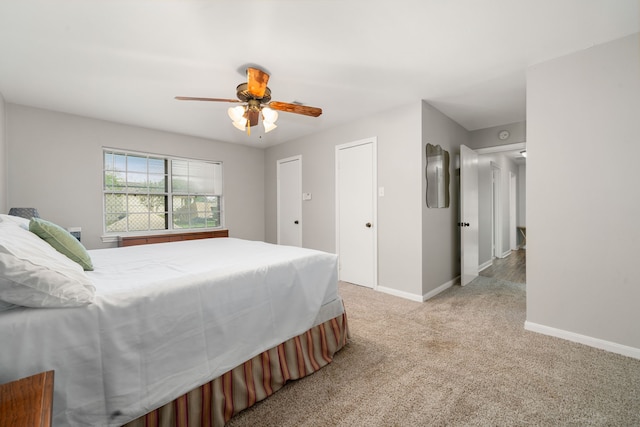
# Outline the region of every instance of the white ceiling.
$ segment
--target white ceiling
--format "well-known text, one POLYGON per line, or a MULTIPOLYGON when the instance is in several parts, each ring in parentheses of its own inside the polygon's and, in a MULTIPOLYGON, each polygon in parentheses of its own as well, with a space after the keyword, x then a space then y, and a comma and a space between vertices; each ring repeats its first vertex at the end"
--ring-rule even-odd
POLYGON ((1 0, 0 5, 0 91, 6 102, 33 106, 112 121, 224 141, 266 147, 352 121, 372 113, 426 100, 470 131, 525 120, 525 74, 528 66, 640 31, 640 2, 636 0, 408 0, 401 1, 323 0, 219 0, 215 1, 119 0, 1 0), (277 130, 265 135, 254 127, 251 137, 231 126, 226 103, 175 101, 175 95, 226 98, 235 98, 235 86, 244 80, 244 65, 257 64, 271 74, 269 84, 273 100, 302 103, 324 109, 319 119, 281 112, 277 130))

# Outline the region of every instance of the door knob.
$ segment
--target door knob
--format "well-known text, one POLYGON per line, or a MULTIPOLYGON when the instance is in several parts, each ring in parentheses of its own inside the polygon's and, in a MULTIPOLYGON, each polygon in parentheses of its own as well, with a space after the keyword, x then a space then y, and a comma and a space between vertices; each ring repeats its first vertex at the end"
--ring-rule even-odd
POLYGON ((295 219, 294 224, 299 224, 299 222, 300 221, 296 220, 295 219))
POLYGON ((364 225, 368 228, 371 228, 372 224, 369 222, 364 225))

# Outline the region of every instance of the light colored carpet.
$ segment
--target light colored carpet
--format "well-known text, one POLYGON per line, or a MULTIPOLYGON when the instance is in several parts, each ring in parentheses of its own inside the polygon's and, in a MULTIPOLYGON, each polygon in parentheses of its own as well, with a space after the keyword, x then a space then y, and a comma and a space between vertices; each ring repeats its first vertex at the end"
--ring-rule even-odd
POLYGON ((335 356, 334 362, 311 376, 291 383, 274 395, 232 419, 228 427, 252 426, 487 426, 539 425, 544 426, 640 426, 640 361, 600 350, 524 330, 525 312, 525 285, 480 277, 466 287, 454 286, 426 303, 416 303, 346 283, 340 283, 340 292, 345 302, 351 334, 351 342, 335 356))

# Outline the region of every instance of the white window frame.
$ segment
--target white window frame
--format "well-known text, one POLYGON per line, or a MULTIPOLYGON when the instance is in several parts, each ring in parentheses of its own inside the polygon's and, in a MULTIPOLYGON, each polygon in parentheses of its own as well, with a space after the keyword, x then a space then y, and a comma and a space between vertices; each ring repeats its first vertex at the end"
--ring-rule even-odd
MULTIPOLYGON (((104 147, 101 152, 102 158, 102 223, 103 229, 102 242, 117 242, 119 237, 126 236, 138 236, 179 233, 210 230, 223 229, 225 225, 223 183, 223 179, 224 169, 222 161, 218 161, 174 156, 145 152, 141 152, 116 148, 104 147), (112 153, 121 154, 139 157, 150 157, 165 160, 166 169, 165 174, 167 180, 166 187, 166 191, 156 194, 166 197, 167 205, 167 228, 163 229, 134 231, 119 231, 107 232, 106 217, 107 213, 105 203, 106 195, 115 193, 105 188, 105 174, 106 170, 105 157, 105 153, 112 153), (220 223, 217 227, 173 228, 173 197, 174 195, 172 187, 172 160, 216 164, 220 165, 220 182, 215 184, 216 188, 219 188, 219 194, 212 194, 212 196, 217 196, 219 200, 220 223)), ((176 192, 176 196, 184 195, 184 192, 176 192)))

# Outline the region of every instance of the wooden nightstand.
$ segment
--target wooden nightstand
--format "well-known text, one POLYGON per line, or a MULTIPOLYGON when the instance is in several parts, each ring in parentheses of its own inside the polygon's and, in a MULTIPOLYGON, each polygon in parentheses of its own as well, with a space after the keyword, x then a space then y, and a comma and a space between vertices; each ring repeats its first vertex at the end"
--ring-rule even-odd
POLYGON ((0 427, 51 427, 53 393, 54 371, 47 371, 8 383, 0 385, 0 427))

